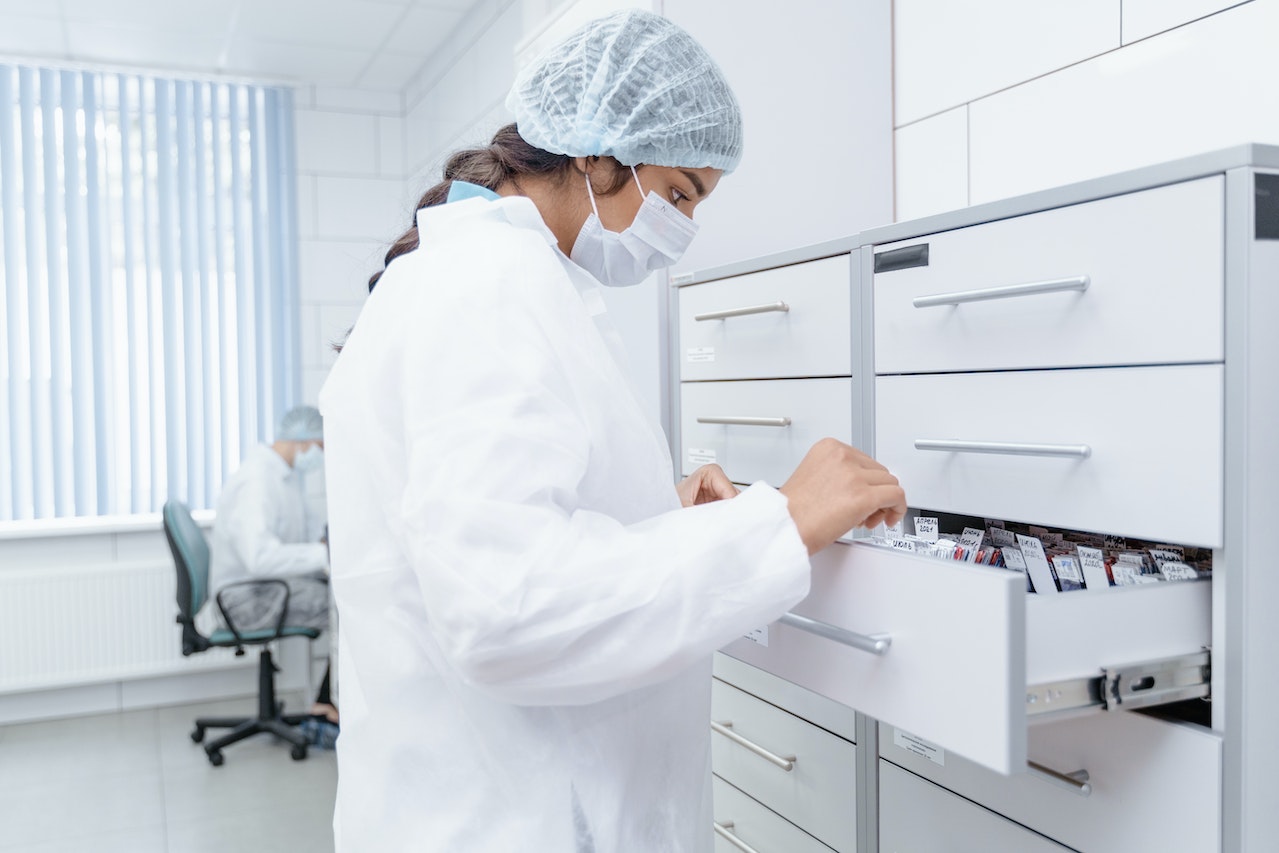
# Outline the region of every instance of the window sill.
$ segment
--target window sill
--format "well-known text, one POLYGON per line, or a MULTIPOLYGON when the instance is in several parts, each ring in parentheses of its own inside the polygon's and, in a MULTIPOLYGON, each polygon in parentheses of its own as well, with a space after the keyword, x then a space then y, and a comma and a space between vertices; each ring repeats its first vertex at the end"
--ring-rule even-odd
MULTIPOLYGON (((0 522, 0 541, 22 539, 53 538, 83 535, 98 535, 137 532, 161 531, 162 523, 160 512, 131 515, 65 518, 0 522)), ((215 514, 215 510, 197 510, 192 513, 194 519, 202 527, 208 528, 212 525, 215 514)))

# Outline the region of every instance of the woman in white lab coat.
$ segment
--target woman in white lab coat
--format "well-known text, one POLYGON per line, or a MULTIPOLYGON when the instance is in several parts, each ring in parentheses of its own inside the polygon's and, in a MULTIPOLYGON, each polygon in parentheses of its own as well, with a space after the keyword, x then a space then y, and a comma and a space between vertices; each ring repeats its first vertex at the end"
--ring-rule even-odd
POLYGON ((906 509, 897 481, 873 460, 831 439, 818 444, 780 491, 760 482, 740 494, 713 465, 676 485, 667 443, 633 392, 597 286, 630 284, 675 261, 695 229, 690 214, 741 157, 741 116, 721 73, 686 33, 656 15, 630 11, 596 21, 574 34, 524 72, 507 102, 518 119, 487 147, 454 156, 444 182, 425 194, 413 229, 396 244, 323 390, 334 592, 342 625, 338 658, 343 707, 335 829, 338 851, 514 851, 634 853, 710 850, 709 720, 710 654, 715 648, 779 616, 808 593, 809 555, 855 525, 895 519, 906 509))

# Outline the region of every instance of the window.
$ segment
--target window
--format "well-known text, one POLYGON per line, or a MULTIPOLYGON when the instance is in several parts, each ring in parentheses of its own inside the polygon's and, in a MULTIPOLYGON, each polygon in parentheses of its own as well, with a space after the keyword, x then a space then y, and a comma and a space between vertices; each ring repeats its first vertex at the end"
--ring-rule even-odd
POLYGON ((171 496, 198 508, 212 506, 223 480, 253 444, 270 434, 278 415, 294 403, 298 392, 296 246, 291 91, 281 88, 0 64, 0 423, 0 520, 154 512, 171 496))

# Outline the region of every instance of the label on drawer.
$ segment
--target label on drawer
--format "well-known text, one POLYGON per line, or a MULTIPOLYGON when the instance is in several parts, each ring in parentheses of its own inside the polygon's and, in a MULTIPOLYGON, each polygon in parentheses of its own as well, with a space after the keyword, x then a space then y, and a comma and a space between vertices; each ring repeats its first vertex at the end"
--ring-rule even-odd
POLYGON ((768 647, 768 626, 765 625, 750 632, 744 635, 744 638, 764 647, 768 647))
POLYGON ((691 363, 702 362, 714 362, 716 359, 714 347, 697 347, 687 349, 687 362, 691 363))
POLYGON ((919 516, 914 519, 916 537, 926 541, 937 541, 938 537, 939 521, 937 517, 931 517, 919 516))
POLYGON ((894 745, 900 748, 924 758, 940 766, 945 766, 945 750, 937 745, 899 729, 894 729, 894 745))
POLYGON ((715 448, 707 449, 687 448, 686 452, 688 463, 698 465, 717 463, 717 454, 715 448))

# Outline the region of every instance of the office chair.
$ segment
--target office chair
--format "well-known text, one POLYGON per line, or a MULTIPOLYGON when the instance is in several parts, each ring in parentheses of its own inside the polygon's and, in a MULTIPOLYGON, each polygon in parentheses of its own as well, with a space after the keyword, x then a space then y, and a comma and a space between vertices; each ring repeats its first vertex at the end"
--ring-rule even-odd
POLYGON ((209 761, 215 766, 222 765, 224 747, 263 731, 275 734, 292 745, 291 755, 294 760, 306 759, 308 739, 296 726, 309 716, 282 714, 283 704, 276 701, 274 683, 275 668, 268 643, 284 637, 299 636, 315 639, 320 633, 316 628, 283 625, 288 602, 288 584, 278 579, 248 580, 233 585, 276 585, 284 587, 284 603, 275 627, 242 632, 227 618, 219 593, 216 602, 228 627, 214 631, 206 638, 196 627, 194 618, 206 602, 208 593, 209 549, 203 532, 193 519, 187 505, 171 499, 163 506, 163 528, 176 566, 178 622, 182 627, 182 655, 187 656, 215 647, 235 647, 237 656, 244 655, 244 646, 261 645, 259 660, 258 712, 256 717, 242 718, 205 717, 197 719, 190 737, 196 743, 203 743, 206 729, 231 728, 230 732, 204 745, 209 761))

